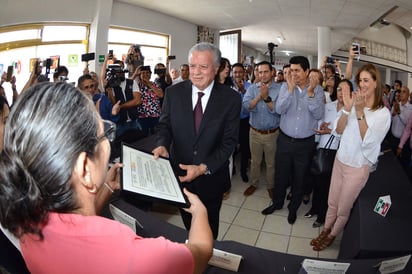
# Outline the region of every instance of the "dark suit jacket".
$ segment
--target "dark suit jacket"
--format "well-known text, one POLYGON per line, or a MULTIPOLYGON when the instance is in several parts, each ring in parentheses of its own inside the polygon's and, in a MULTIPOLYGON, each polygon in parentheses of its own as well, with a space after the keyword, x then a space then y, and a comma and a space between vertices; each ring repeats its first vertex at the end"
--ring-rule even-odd
POLYGON ((157 146, 162 145, 169 149, 170 158, 175 171, 179 176, 185 173, 178 168, 178 164, 198 165, 202 163, 207 165, 212 175, 203 175, 184 185, 190 191, 197 194, 203 200, 216 199, 230 188, 230 177, 228 165, 228 160, 238 142, 238 135, 241 103, 241 99, 238 93, 227 86, 215 82, 201 122, 198 135, 195 135, 192 99, 192 83, 188 80, 169 87, 166 91, 159 123, 157 137, 157 146))

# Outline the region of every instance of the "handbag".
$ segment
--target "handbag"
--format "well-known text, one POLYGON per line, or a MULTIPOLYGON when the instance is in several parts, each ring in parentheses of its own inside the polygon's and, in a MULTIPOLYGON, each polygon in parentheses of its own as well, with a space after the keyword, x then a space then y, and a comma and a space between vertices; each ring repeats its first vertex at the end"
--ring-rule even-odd
POLYGON ((333 141, 335 136, 331 135, 325 146, 325 148, 318 148, 313 157, 310 169, 310 173, 313 175, 320 175, 329 173, 332 171, 334 160, 337 150, 333 149, 329 149, 333 141))

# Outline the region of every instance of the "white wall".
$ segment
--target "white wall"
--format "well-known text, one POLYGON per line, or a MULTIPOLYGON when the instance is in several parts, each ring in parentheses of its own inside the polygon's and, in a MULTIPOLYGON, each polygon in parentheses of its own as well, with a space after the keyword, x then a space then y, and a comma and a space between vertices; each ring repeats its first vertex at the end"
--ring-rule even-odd
POLYGON ((397 26, 393 25, 389 25, 384 27, 380 29, 377 29, 369 27, 356 36, 360 38, 378 42, 384 44, 395 47, 401 49, 406 50, 406 41, 405 36, 397 26))
MULTIPOLYGON (((187 58, 188 50, 196 43, 197 35, 197 26, 188 22, 142 8, 117 1, 114 0, 111 13, 110 24, 113 25, 157 32, 170 35, 170 55, 176 55, 177 59, 170 64, 173 66, 178 66, 182 63, 187 63, 187 58)), ((2 5, 0 20, 0 26, 4 26, 29 23, 42 22, 67 22, 92 23, 99 14, 103 14, 98 12, 99 7, 108 7, 99 1, 106 1, 104 0, 75 0, 67 1, 45 0, 20 0, 18 1, 6 0, 7 3, 2 5)), ((108 46, 96 45, 90 44, 97 49, 96 54, 105 54, 108 46), (103 48, 105 49, 103 53, 98 52, 103 48)), ((104 14, 110 14, 105 11, 104 14)))
POLYGON ((197 35, 197 26, 188 22, 146 9, 116 1, 113 3, 112 16, 112 25, 136 28, 171 35, 170 48, 170 55, 176 55, 176 60, 171 62, 171 67, 177 67, 183 63, 187 63, 188 50, 196 43, 197 35))
POLYGON ((79 22, 83 23, 85 22, 90 23, 93 19, 95 12, 96 0, 86 0, 88 1, 80 0, 61 1, 51 0, 21 0, 17 1, 9 0, 2 0, 0 22, 0 26, 4 26, 27 23, 40 22, 79 22))

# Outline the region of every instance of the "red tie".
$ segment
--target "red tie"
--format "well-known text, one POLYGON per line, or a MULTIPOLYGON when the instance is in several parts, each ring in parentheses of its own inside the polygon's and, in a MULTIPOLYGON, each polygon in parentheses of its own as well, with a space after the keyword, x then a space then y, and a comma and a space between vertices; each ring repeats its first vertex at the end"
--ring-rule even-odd
POLYGON ((202 120, 203 113, 201 99, 204 94, 203 92, 198 92, 198 99, 196 105, 194 109, 194 118, 195 130, 196 136, 198 133, 198 129, 199 131, 200 124, 202 120))

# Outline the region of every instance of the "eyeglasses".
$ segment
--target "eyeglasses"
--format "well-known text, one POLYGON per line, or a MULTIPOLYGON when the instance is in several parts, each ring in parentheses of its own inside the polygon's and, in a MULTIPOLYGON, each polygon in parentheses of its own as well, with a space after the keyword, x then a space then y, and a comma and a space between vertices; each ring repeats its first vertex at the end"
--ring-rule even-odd
POLYGON ((103 122, 104 129, 104 133, 100 136, 98 137, 99 141, 104 138, 107 138, 109 142, 113 142, 115 140, 116 134, 116 124, 108 120, 102 120, 103 122))
POLYGON ((90 84, 92 85, 84 86, 84 89, 93 89, 94 88, 94 84, 90 84))

